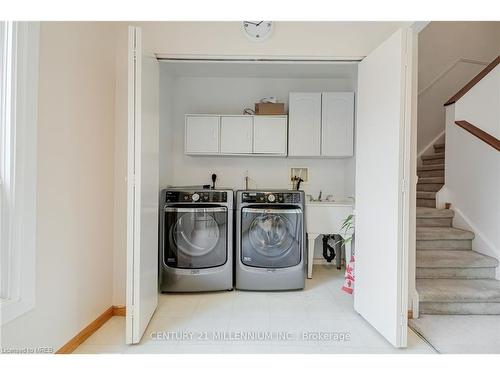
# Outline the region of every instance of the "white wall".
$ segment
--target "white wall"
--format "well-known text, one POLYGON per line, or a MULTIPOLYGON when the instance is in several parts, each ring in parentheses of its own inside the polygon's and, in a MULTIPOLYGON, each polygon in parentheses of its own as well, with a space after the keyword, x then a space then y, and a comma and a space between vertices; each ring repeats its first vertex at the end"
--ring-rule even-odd
MULTIPOLYGON (((290 167, 309 167, 309 182, 302 186, 307 193, 317 195, 321 189, 325 198, 329 193, 339 200, 354 194, 352 190, 347 191, 346 187, 351 188, 355 182, 346 180, 347 168, 349 164, 349 159, 295 159, 278 157, 206 157, 188 156, 184 154, 184 115, 189 113, 240 114, 245 107, 251 107, 263 97, 274 95, 288 106, 288 92, 293 91, 354 91, 356 81, 348 79, 295 79, 253 78, 235 77, 231 78, 185 77, 170 78, 166 71, 166 67, 162 67, 161 100, 163 111, 161 121, 162 132, 161 145, 171 149, 169 154, 163 153, 161 163, 161 186, 172 185, 199 185, 210 182, 210 175, 215 172, 218 176, 218 185, 235 189, 244 189, 244 178, 247 171, 251 181, 251 188, 290 188, 290 167), (166 104, 169 100, 165 97, 174 91, 171 105, 166 104), (166 113, 169 107, 171 111, 170 116, 166 113)), ((352 170, 348 177, 353 178, 352 170)))
MULTIPOLYGON (((460 101, 453 105, 448 106, 446 111, 446 131, 445 186, 438 194, 438 205, 442 206, 446 202, 452 203, 452 208, 455 212, 454 226, 472 231, 476 234, 472 244, 474 250, 500 259, 500 233, 499 229, 500 217, 500 152, 455 124, 455 120, 459 120, 455 113, 460 101)), ((500 278, 499 270, 497 270, 497 278, 500 278)))
POLYGON ((41 26, 39 87, 38 144, 36 283, 36 300, 34 309, 2 327, 2 345, 6 347, 52 347, 57 350, 78 332, 112 305, 113 236, 113 224, 114 118, 115 67, 114 54, 114 25, 107 23, 71 23, 43 22, 41 26))
POLYGON ((360 57, 365 56, 384 40, 401 27, 409 26, 412 22, 275 22, 273 33, 269 38, 262 42, 253 42, 242 33, 242 22, 222 22, 149 22, 135 23, 143 28, 146 37, 145 44, 147 48, 157 53, 172 55, 207 55, 230 56, 262 56, 285 57, 289 56, 318 57, 360 57))
MULTIPOLYGON (((455 110, 455 120, 466 120, 482 130, 497 138, 500 138, 500 65, 498 65, 491 72, 473 87, 456 103, 455 110)), ((500 168, 500 164, 496 167, 500 168)))
MULTIPOLYGON (((161 138, 160 183, 163 188, 169 185, 198 185, 211 183, 211 174, 216 173, 218 177, 217 186, 235 189, 244 189, 244 178, 247 172, 250 179, 250 189, 265 188, 290 189, 290 167, 308 167, 309 181, 301 186, 307 194, 318 195, 321 189, 324 198, 331 193, 337 201, 354 195, 354 158, 337 159, 265 157, 228 157, 189 156, 184 154, 184 116, 188 113, 240 114, 245 107, 251 107, 263 97, 276 96, 280 102, 284 102, 286 111, 288 110, 288 95, 290 91, 354 91, 356 87, 356 78, 340 79, 260 78, 238 77, 225 78, 217 77, 174 77, 170 74, 168 64, 162 63, 161 68, 161 119, 161 138)), ((317 258, 322 258, 321 240, 317 242, 315 253, 317 258)))
POLYGON ((419 34, 418 87, 419 92, 418 107, 418 140, 417 149, 420 154, 445 128, 445 111, 443 104, 472 78, 483 69, 484 65, 476 62, 491 62, 500 52, 500 22, 432 22, 419 34), (438 81, 434 81, 450 68, 438 81), (466 61, 459 61, 459 59, 469 59, 466 61))

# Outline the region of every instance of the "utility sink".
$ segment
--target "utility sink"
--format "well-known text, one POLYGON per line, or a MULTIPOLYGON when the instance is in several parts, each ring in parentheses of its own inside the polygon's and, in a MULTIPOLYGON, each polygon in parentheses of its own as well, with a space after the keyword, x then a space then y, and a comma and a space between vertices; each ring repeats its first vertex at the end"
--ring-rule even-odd
MULTIPOLYGON (((306 202, 306 230, 308 237, 308 278, 312 278, 312 269, 314 257, 314 244, 317 237, 324 234, 337 234, 345 237, 345 233, 341 233, 341 229, 342 223, 349 215, 353 213, 354 205, 354 201, 326 201, 312 201, 306 202)), ((346 245, 346 258, 349 259, 351 254, 350 245, 346 245)))

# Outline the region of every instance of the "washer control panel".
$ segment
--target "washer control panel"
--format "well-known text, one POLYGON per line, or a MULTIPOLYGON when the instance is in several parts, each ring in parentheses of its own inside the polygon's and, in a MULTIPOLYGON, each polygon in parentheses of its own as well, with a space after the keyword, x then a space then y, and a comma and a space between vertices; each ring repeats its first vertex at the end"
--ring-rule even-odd
POLYGON ((242 203, 257 203, 280 204, 285 204, 300 203, 300 193, 296 192, 283 193, 279 192, 243 192, 242 195, 242 203))
POLYGON ((167 191, 166 193, 165 202, 168 203, 176 202, 189 203, 193 202, 196 203, 224 203, 228 201, 227 192, 219 191, 167 191))

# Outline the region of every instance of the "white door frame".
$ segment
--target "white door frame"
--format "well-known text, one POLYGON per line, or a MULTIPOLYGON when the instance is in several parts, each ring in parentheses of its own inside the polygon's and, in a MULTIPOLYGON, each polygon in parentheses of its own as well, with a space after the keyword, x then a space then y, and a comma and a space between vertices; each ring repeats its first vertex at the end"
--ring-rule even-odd
POLYGON ((367 150, 357 154, 357 177, 364 177, 356 181, 356 185, 360 187, 359 198, 356 202, 356 212, 361 210, 367 215, 357 219, 358 241, 363 248, 358 250, 354 305, 356 310, 386 337, 395 347, 405 347, 407 342, 408 296, 408 260, 410 244, 410 225, 411 193, 409 186, 411 180, 412 126, 412 116, 413 91, 412 87, 413 73, 412 68, 413 34, 412 29, 404 28, 393 34, 378 48, 371 53, 368 60, 362 63, 363 70, 358 73, 358 111, 365 109, 370 112, 358 116, 357 135, 364 129, 363 138, 357 138, 357 145, 365 146, 370 144, 371 137, 379 137, 380 144, 375 145, 371 152, 367 150), (383 161, 385 156, 380 147, 388 147, 391 154, 387 160, 397 171, 393 169, 387 171, 387 177, 398 186, 388 185, 378 191, 382 200, 370 208, 370 187, 366 185, 374 178, 375 168, 385 168, 374 164, 383 161), (369 251, 371 241, 378 241, 377 232, 390 247, 382 255, 390 258, 380 259, 369 251), (397 64, 389 65, 384 71, 386 76, 377 77, 372 83, 368 76, 386 65, 384 60, 391 56, 398 56, 397 64), (386 204, 390 212, 388 227, 380 226, 377 231, 373 226, 377 216, 385 210, 386 204), (373 308, 372 298, 380 298, 383 305, 373 308), (382 92, 385 79, 390 86, 388 93, 382 92), (378 272, 388 272, 384 279, 379 279, 378 272), (378 93, 389 96, 382 98, 371 98, 378 93), (396 268, 387 268, 386 262, 391 262, 396 268), (372 160, 362 168, 362 160, 372 160), (369 159, 372 152, 377 159, 369 159), (388 293, 384 303, 385 287, 388 293), (394 295, 396 301, 390 298, 394 295), (363 270, 368 273, 360 274, 363 270), (391 136, 398 136, 394 140, 391 136), (362 130, 358 127, 364 125, 362 130))
MULTIPOLYGON (((278 58, 274 56, 263 56, 257 59, 252 57, 211 55, 175 55, 156 53, 157 60, 193 62, 225 62, 232 63, 239 62, 244 63, 248 62, 267 63, 298 63, 296 62, 315 64, 357 64, 365 57, 350 57, 346 58, 331 56, 326 57, 310 58, 303 56, 278 58)), ((410 199, 406 193, 405 202, 399 224, 401 235, 401 244, 408 242, 411 237, 411 228, 409 231, 410 213, 410 199)), ((414 157, 411 153, 412 146, 417 134, 407 130, 402 136, 404 151, 403 165, 409 165, 410 159, 414 157)), ((129 120, 140 115, 136 112, 135 93, 129 90, 128 97, 129 132, 128 145, 133 144, 134 140, 131 136, 134 123, 129 120)), ((130 255, 133 250, 131 246, 135 241, 137 229, 133 216, 128 215, 127 224, 127 254, 130 255)), ((401 284, 399 288, 403 290, 408 289, 408 268, 400 264, 399 268, 401 284)), ((128 194, 127 205, 128 209, 137 209, 137 203, 133 198, 135 189, 132 184, 128 184, 128 194)), ((408 191, 409 182, 416 181, 409 168, 404 168, 403 172, 406 192, 408 191)), ((128 72, 128 83, 136 85, 135 79, 137 66, 129 67, 128 72)), ((405 106, 413 106, 410 86, 406 85, 407 89, 405 102, 405 106)), ((403 246, 407 249, 400 262, 408 264, 408 246, 403 246)), ((127 177, 130 182, 134 180, 133 169, 129 167, 127 177)), ((127 165, 132 166, 135 162, 129 152, 127 165)), ((417 118, 404 118, 405 124, 411 124, 417 118)), ((129 300, 127 292, 127 314, 129 306, 133 306, 134 300, 129 300)), ((135 281, 127 279, 127 288, 133 287, 135 281)), ((413 62, 409 61, 406 67, 407 71, 412 71, 413 62)), ((412 82, 412 75, 405 74, 406 82, 412 82)), ((127 272, 133 273, 132 265, 127 264, 127 272)), ((127 332, 131 332, 133 327, 127 327, 127 332)), ((133 31, 129 28, 129 38, 133 31)), ((406 314, 403 321, 407 322, 406 314)), ((132 57, 129 50, 129 59, 132 57)), ((405 129, 411 129, 406 126, 405 129)))
POLYGON ((141 28, 129 27, 128 78, 128 137, 127 196, 127 250, 126 343, 138 343, 142 336, 157 306, 158 300, 158 239, 159 155, 159 103, 158 92, 159 78, 158 63, 155 57, 150 54, 145 54, 142 49, 141 28))

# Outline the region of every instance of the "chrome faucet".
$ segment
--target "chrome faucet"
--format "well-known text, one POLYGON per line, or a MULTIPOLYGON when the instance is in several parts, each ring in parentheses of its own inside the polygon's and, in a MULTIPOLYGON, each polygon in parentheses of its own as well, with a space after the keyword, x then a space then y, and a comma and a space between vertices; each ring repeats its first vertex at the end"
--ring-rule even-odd
MULTIPOLYGON (((311 202, 323 202, 322 199, 322 192, 321 189, 316 200, 311 194, 307 194, 308 201, 311 202)), ((327 195, 325 202, 334 202, 333 195, 327 195)))

